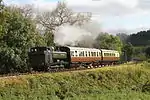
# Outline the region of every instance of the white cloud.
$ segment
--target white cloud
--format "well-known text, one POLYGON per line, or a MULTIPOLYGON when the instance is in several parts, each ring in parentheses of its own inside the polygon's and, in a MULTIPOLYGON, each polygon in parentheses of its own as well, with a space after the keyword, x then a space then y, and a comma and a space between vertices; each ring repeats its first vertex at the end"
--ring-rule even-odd
MULTIPOLYGON (((127 22, 126 22, 122 20, 130 21, 130 25, 128 26, 132 27, 133 31, 135 29, 137 29, 150 26, 150 24, 146 24, 145 23, 145 22, 139 21, 138 25, 135 25, 135 22, 139 20, 139 19, 135 17, 138 17, 139 15, 143 15, 142 19, 141 17, 140 20, 146 19, 147 15, 150 15, 150 0, 59 0, 67 2, 68 6, 71 8, 75 11, 80 12, 92 12, 93 14, 93 15, 92 19, 96 20, 96 21, 101 23, 101 24, 104 28, 108 30, 111 30, 116 26, 115 30, 132 29, 128 27, 127 26, 127 22), (117 17, 116 16, 120 19, 118 20, 112 20, 117 17), (106 25, 103 26, 103 24, 108 24, 106 25), (122 23, 119 21, 123 21, 123 22, 122 23), (131 19, 132 17, 132 21, 131 19), (113 24, 111 24, 112 22, 113 24), (114 26, 112 25, 114 24, 114 26)), ((27 0, 28 3, 33 4, 39 9, 39 11, 47 10, 51 9, 55 7, 58 1, 56 0, 27 0)), ((24 1, 25 3, 25 0, 5 0, 7 3, 12 4, 19 4, 24 1)), ((148 23, 148 20, 147 22, 148 23)))
POLYGON ((50 10, 56 7, 57 3, 57 1, 49 2, 47 0, 47 2, 44 0, 32 0, 32 4, 34 4, 38 9, 42 11, 45 10, 50 10))

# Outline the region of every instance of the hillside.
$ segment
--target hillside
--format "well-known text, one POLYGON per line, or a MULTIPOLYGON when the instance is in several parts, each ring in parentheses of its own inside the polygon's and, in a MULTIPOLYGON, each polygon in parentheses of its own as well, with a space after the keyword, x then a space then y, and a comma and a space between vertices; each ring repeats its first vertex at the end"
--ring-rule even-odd
POLYGON ((27 75, 14 77, 0 78, 0 100, 61 100, 88 100, 111 100, 134 100, 140 99, 145 100, 149 100, 150 96, 149 94, 150 92, 150 64, 145 62, 145 63, 134 65, 136 64, 125 64, 120 66, 112 67, 107 67, 98 69, 94 69, 85 71, 65 72, 61 73, 57 73, 49 74, 49 73, 33 75, 27 75))
POLYGON ((137 34, 132 34, 128 37, 127 42, 129 42, 134 46, 149 46, 150 44, 150 30, 146 30, 148 31, 142 31, 135 33, 137 34))

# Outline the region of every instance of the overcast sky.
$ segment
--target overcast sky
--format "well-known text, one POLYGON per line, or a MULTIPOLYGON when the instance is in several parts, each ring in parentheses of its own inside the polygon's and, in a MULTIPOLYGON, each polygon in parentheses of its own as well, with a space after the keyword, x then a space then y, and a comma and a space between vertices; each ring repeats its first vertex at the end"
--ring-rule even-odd
MULTIPOLYGON (((113 33, 114 32, 135 32, 137 31, 149 29, 150 25, 150 0, 60 0, 62 1, 66 1, 69 7, 71 7, 74 11, 81 12, 92 12, 92 19, 101 24, 100 28, 104 31, 113 33)), ((49 9, 54 8, 59 0, 4 0, 5 4, 9 5, 10 4, 16 4, 20 5, 27 4, 33 4, 39 7, 39 9, 49 9)))

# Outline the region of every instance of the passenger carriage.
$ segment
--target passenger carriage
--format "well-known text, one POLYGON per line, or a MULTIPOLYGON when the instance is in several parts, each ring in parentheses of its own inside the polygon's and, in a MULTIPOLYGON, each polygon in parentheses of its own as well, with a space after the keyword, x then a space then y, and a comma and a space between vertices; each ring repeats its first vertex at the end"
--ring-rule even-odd
POLYGON ((91 64, 96 66, 101 65, 114 64, 119 60, 120 56, 118 51, 112 50, 101 49, 91 48, 74 47, 67 46, 58 46, 57 49, 58 51, 58 47, 60 51, 67 52, 69 60, 68 58, 69 63, 70 61, 70 65, 72 64, 76 64, 75 66, 77 66, 77 64, 88 65, 91 64))

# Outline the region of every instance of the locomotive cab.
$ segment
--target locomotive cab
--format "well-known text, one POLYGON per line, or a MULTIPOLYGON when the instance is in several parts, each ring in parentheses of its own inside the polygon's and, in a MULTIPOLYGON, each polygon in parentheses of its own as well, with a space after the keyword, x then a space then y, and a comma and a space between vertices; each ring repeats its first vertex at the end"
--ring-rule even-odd
POLYGON ((48 65, 49 67, 49 64, 53 62, 52 55, 52 49, 48 47, 33 47, 32 49, 31 47, 28 53, 29 57, 29 62, 31 67, 32 65, 33 70, 45 70, 48 65))

